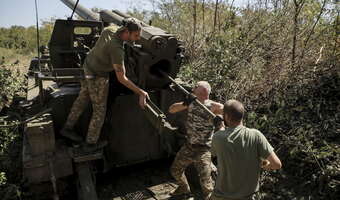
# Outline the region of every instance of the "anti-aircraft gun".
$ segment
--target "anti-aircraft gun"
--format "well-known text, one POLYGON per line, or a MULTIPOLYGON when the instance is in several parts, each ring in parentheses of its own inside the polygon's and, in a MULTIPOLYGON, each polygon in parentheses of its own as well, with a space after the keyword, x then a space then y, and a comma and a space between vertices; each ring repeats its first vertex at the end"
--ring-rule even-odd
MULTIPOLYGON (((83 77, 82 65, 88 52, 94 45, 105 26, 110 24, 121 25, 123 19, 130 17, 118 11, 103 10, 97 14, 85 8, 71 0, 60 0, 74 11, 70 18, 56 20, 49 44, 51 71, 47 73, 35 72, 35 87, 28 92, 28 102, 23 107, 27 115, 32 116, 26 123, 23 153, 23 174, 29 183, 34 185, 50 182, 54 192, 54 199, 58 199, 59 182, 66 177, 77 177, 78 198, 96 200, 97 196, 95 188, 94 163, 102 162, 102 172, 113 168, 163 158, 175 153, 178 148, 178 140, 175 133, 179 130, 172 130, 169 121, 173 125, 178 125, 180 130, 184 127, 181 123, 175 123, 183 120, 178 116, 174 119, 170 119, 164 114, 172 103, 183 98, 182 94, 169 89, 170 80, 163 73, 174 78, 179 70, 184 50, 181 43, 176 36, 156 27, 140 22, 142 26, 141 40, 133 44, 125 43, 125 65, 129 79, 148 92, 151 100, 147 104, 146 109, 142 110, 138 105, 138 98, 116 80, 114 73, 110 77, 110 87, 106 118, 100 135, 110 143, 104 149, 87 155, 79 154, 78 146, 70 143, 61 137, 59 132, 64 124, 73 102, 77 96, 80 88, 79 82, 83 77), (75 11, 83 20, 73 20, 72 16, 75 11)), ((77 133, 85 137, 91 114, 91 106, 83 113, 76 126, 77 133)))

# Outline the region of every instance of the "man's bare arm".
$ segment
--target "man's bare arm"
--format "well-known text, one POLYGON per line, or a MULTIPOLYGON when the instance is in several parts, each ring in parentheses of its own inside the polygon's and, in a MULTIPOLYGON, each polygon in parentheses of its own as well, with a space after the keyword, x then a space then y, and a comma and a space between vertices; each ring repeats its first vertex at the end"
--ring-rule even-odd
POLYGON ((126 77, 125 73, 126 71, 124 65, 118 64, 113 64, 113 67, 115 71, 116 76, 119 82, 140 96, 139 101, 140 106, 143 107, 145 106, 146 102, 146 98, 150 98, 148 97, 148 93, 141 89, 137 86, 130 80, 126 77))
POLYGON ((114 68, 116 76, 119 82, 130 89, 137 94, 141 94, 142 90, 126 77, 125 73, 126 71, 124 65, 116 64, 114 64, 114 68))
POLYGON ((223 104, 216 102, 212 102, 211 111, 216 115, 220 115, 218 116, 222 115, 223 117, 223 106, 224 108, 223 104))
POLYGON ((182 111, 188 108, 188 106, 184 105, 183 106, 183 102, 180 102, 172 104, 169 108, 169 113, 173 113, 171 114, 176 113, 182 111))
POLYGON ((279 159, 275 153, 276 152, 272 152, 266 159, 262 161, 261 166, 263 169, 268 170, 273 170, 280 169, 282 166, 280 159, 279 159))

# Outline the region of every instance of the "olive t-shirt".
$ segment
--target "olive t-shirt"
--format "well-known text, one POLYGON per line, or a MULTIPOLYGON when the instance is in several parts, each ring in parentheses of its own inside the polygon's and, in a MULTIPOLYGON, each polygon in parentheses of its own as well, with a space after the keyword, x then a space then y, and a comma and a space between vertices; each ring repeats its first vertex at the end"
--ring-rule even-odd
POLYGON ((213 136, 212 143, 212 149, 211 147, 212 154, 217 156, 218 166, 218 175, 213 195, 223 198, 228 199, 243 200, 259 190, 259 182, 261 158, 265 159, 273 152, 273 148, 262 133, 255 129, 250 129, 244 126, 238 126, 234 128, 227 128, 224 130, 216 132, 213 136))
POLYGON ((84 67, 89 71, 95 75, 100 75, 104 76, 113 71, 113 64, 123 64, 124 60, 124 52, 123 41, 118 36, 116 32, 118 28, 117 26, 109 26, 102 31, 101 35, 95 45, 90 51, 87 56, 85 60, 84 67))

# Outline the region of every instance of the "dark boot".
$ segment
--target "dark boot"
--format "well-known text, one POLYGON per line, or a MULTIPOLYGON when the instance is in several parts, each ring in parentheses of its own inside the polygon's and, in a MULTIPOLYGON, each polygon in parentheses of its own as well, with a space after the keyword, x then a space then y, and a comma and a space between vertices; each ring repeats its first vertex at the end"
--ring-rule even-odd
POLYGON ((61 135, 75 142, 79 142, 83 141, 82 137, 78 135, 73 130, 69 128, 65 128, 65 126, 60 132, 61 135))
POLYGON ((107 141, 100 141, 94 144, 85 143, 82 147, 83 152, 86 153, 91 153, 101 149, 105 147, 108 143, 107 141))

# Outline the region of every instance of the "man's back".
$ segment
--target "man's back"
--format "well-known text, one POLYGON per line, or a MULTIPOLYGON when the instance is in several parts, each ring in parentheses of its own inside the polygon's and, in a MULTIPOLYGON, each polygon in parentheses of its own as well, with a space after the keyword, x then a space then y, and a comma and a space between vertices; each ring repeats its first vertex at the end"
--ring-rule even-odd
POLYGON ((273 147, 268 142, 261 132, 255 129, 250 129, 241 125, 234 128, 227 128, 226 130, 220 131, 214 134, 212 144, 212 153, 217 156, 218 162, 218 175, 214 192, 216 196, 228 199, 246 199, 255 192, 258 191, 259 186, 258 182, 261 168, 260 166, 261 162, 261 158, 264 159, 268 157, 273 151, 273 147))

